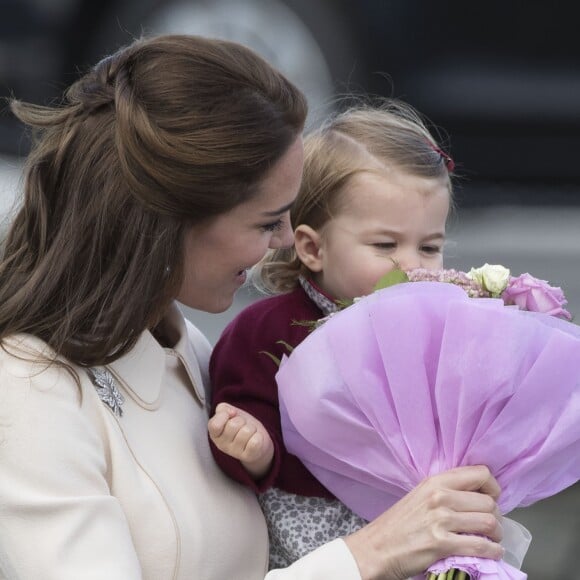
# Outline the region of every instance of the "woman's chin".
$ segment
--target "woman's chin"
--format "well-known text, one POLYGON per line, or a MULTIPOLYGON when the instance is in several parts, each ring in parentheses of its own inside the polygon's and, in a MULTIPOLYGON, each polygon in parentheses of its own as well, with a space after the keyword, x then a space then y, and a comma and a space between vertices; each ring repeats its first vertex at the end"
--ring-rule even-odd
POLYGON ((246 283, 247 279, 247 270, 242 270, 240 271, 239 271, 236 277, 236 283, 240 286, 241 286, 246 283))

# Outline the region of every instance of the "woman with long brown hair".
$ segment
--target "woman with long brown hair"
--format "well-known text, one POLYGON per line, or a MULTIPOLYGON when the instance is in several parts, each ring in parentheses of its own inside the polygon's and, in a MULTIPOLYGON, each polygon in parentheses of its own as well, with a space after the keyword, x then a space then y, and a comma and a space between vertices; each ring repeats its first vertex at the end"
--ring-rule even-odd
MULTIPOLYGON (((175 302, 213 313, 227 309, 248 271, 268 250, 292 245, 288 214, 301 183, 303 156, 301 135, 307 108, 301 92, 250 50, 234 43, 187 36, 165 36, 138 40, 99 63, 67 91, 61 104, 48 108, 12 101, 12 111, 36 133, 36 143, 26 163, 23 200, 4 243, 0 270, 0 576, 9 580, 149 579, 258 580, 266 575, 268 549, 265 523, 253 494, 224 476, 212 460, 207 438, 208 342, 183 316, 175 302)), ((484 467, 473 467, 430 478, 384 515, 349 537, 331 542, 284 570, 270 572, 267 579, 332 578, 342 580, 405 578, 452 552, 500 558, 500 532, 496 517, 497 484, 484 467), (487 535, 467 542, 461 532, 487 535)))

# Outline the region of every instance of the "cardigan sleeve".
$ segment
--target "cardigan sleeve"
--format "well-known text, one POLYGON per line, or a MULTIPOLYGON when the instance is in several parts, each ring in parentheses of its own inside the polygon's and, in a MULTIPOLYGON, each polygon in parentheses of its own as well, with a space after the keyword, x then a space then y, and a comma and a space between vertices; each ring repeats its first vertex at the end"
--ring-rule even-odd
POLYGON ((215 460, 227 475, 257 492, 261 492, 272 486, 300 495, 333 498, 332 494, 319 483, 297 457, 287 451, 284 445, 279 412, 278 392, 275 377, 278 367, 269 354, 279 359, 289 353, 288 346, 295 347, 306 338, 309 332, 307 327, 295 322, 318 319, 322 313, 299 288, 293 292, 260 300, 246 308, 228 325, 214 349, 210 362, 210 376, 213 390, 212 403, 212 412, 220 401, 227 402, 250 413, 263 423, 274 443, 274 456, 272 468, 260 481, 254 481, 238 461, 221 452, 210 441, 215 460))
POLYGON ((0 351, 0 577, 10 580, 84 580, 106 578, 110 580, 140 580, 142 575, 127 523, 120 505, 112 495, 107 482, 108 463, 97 421, 86 408, 86 400, 90 397, 65 369, 43 364, 36 366, 0 351))
POLYGON ((227 402, 248 412, 261 421, 272 439, 274 446, 273 464, 268 474, 259 481, 254 481, 239 461, 222 452, 211 442, 212 452, 217 463, 227 475, 257 492, 263 491, 272 485, 277 477, 285 450, 282 437, 278 408, 277 387, 275 381, 277 365, 267 353, 281 357, 281 345, 276 344, 274 336, 278 331, 280 340, 289 338, 274 320, 270 322, 262 309, 251 307, 243 312, 227 326, 213 350, 210 362, 210 380, 212 387, 211 414, 220 402, 227 402))

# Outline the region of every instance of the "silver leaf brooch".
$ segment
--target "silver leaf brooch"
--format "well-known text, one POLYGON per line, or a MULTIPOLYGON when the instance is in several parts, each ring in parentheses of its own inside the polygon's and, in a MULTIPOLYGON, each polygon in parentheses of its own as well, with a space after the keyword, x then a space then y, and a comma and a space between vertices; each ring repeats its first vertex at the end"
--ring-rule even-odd
POLYGON ((113 375, 105 368, 87 368, 88 373, 92 381, 96 388, 99 397, 104 403, 110 407, 114 414, 120 417, 123 415, 122 405, 125 401, 124 397, 119 391, 116 385, 113 375))

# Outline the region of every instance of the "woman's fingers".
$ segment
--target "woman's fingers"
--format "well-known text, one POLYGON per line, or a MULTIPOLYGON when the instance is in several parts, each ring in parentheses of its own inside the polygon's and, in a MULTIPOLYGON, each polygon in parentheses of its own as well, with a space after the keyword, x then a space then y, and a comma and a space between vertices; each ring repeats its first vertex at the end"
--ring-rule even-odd
POLYGON ((492 541, 485 536, 466 534, 459 535, 455 534, 452 539, 451 543, 452 547, 444 557, 451 556, 472 556, 497 560, 501 559, 504 555, 505 551, 503 547, 498 543, 492 541))
POLYGON ((439 523, 447 532, 455 534, 473 534, 485 537, 491 540, 495 543, 500 543, 503 537, 503 532, 501 522, 492 513, 472 512, 459 512, 448 510, 447 514, 440 512, 437 516, 439 519, 439 523))
POLYGON ((471 556, 495 559, 503 557, 504 550, 498 542, 502 539, 502 532, 496 500, 501 490, 496 480, 485 466, 457 468, 428 478, 370 524, 345 539, 357 561, 363 578, 377 577, 398 579, 416 575, 438 560, 453 555, 471 556))
MULTIPOLYGON (((503 538, 503 529, 500 520, 491 514, 468 512, 460 514, 457 514, 458 522, 453 531, 456 533, 467 534, 475 534, 491 540, 493 544, 499 544, 503 538)), ((503 550, 498 550, 498 554, 500 558, 503 550)))
POLYGON ((440 507, 444 507, 459 512, 478 512, 489 513, 499 519, 501 514, 494 498, 489 495, 478 492, 447 489, 434 489, 429 496, 429 505, 434 509, 440 507))
POLYGON ((433 481, 442 486, 450 489, 474 491, 489 495, 495 499, 499 498, 501 489, 497 481, 490 472, 489 468, 483 465, 467 466, 455 468, 435 476, 426 481, 433 481))
POLYGON ((495 495, 500 490, 499 486, 487 468, 481 465, 474 468, 463 468, 455 469, 424 481, 424 485, 428 490, 428 507, 432 510, 433 516, 439 519, 440 523, 445 524, 450 532, 458 534, 475 534, 484 536, 496 542, 501 542, 503 535, 500 519, 501 514, 497 505, 495 495), (490 489, 495 496, 480 491, 468 491, 482 489, 482 487, 490 489), (449 487, 439 487, 445 484, 449 487))

